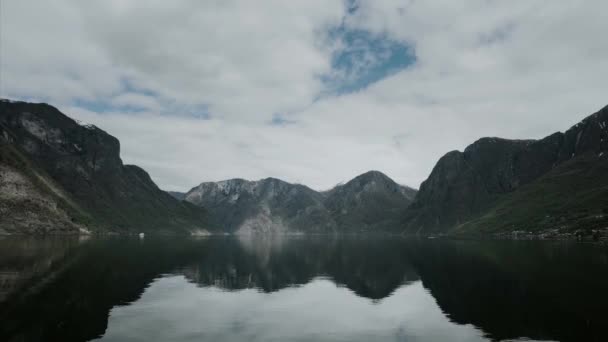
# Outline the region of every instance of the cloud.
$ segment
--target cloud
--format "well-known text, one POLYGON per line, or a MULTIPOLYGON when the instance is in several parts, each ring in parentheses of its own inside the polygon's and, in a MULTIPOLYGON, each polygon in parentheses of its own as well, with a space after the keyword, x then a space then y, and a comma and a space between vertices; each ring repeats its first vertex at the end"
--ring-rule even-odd
POLYGON ((449 150, 461 149, 481 136, 500 136, 510 138, 538 138, 566 128, 606 104, 605 78, 608 71, 608 45, 602 43, 608 25, 602 15, 608 8, 608 4, 599 0, 556 2, 534 0, 498 1, 407 1, 403 0, 343 1, 95 1, 57 0, 52 3, 23 0, 2 1, 0 52, 0 96, 49 101, 75 117, 98 125, 121 139, 123 160, 145 167, 162 188, 184 190, 200 182, 237 177, 255 179, 271 176, 324 189, 370 169, 379 169, 401 183, 417 186, 426 178, 437 159, 449 150))
POLYGON ((127 1, 118 6, 98 1, 93 4, 75 1, 86 24, 84 28, 89 38, 97 42, 115 63, 130 71, 128 75, 133 83, 154 90, 163 96, 184 104, 197 105, 206 104, 214 115, 230 120, 260 121, 269 117, 271 113, 292 111, 309 103, 318 92, 321 84, 317 76, 329 70, 328 57, 329 51, 318 45, 318 34, 342 16, 343 8, 339 1, 312 0, 289 3, 282 1, 253 2, 219 1, 186 1, 168 2, 127 1))
POLYGON ((121 152, 126 162, 144 166, 163 188, 185 190, 202 181, 217 181, 229 178, 245 177, 251 179, 260 179, 266 177, 278 177, 291 182, 301 183, 325 190, 340 181, 345 181, 370 169, 360 164, 361 156, 374 156, 372 162, 379 169, 405 168, 412 162, 400 157, 401 153, 381 140, 374 142, 362 141, 355 135, 328 134, 314 125, 295 123, 283 125, 269 125, 265 123, 235 123, 217 119, 200 119, 185 117, 178 118, 147 112, 141 112, 129 115, 108 112, 100 114, 75 107, 64 107, 64 111, 80 121, 94 124, 110 132, 116 132, 121 141, 121 152))

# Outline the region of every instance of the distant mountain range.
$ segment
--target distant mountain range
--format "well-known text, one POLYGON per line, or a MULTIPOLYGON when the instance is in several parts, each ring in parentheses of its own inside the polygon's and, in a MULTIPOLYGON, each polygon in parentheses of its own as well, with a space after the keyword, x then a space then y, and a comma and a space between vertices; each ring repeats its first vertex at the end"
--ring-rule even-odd
POLYGON ((509 140, 497 138, 482 138, 462 151, 452 151, 441 158, 419 191, 398 184, 379 171, 370 171, 328 191, 318 192, 305 186, 271 178, 254 181, 235 179, 218 182, 204 182, 185 193, 161 191, 146 172, 137 166, 122 164, 119 141, 97 127, 82 125, 48 105, 0 100, 0 234, 35 234, 104 232, 127 233, 142 232, 192 234, 206 234, 210 232, 263 233, 310 233, 386 231, 409 234, 502 234, 506 232, 521 231, 549 234, 583 229, 589 231, 608 227, 608 106, 563 133, 556 133, 540 140, 509 140))
POLYGON ((416 190, 398 184, 379 171, 370 171, 344 184, 325 192, 318 192, 300 184, 291 184, 275 178, 268 178, 257 181, 249 181, 241 179, 234 179, 218 182, 208 182, 202 183, 185 194, 173 193, 173 196, 208 209, 212 225, 231 232, 247 233, 256 232, 307 232, 362 231, 395 229, 398 225, 404 210, 414 199, 416 190))

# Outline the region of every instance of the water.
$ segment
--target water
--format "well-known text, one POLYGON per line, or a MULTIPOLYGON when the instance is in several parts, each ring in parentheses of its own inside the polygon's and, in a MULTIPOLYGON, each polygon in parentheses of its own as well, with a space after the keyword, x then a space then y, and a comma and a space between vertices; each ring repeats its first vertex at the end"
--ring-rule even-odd
POLYGON ((483 341, 508 340, 607 341, 608 337, 608 250, 605 246, 563 242, 468 241, 420 240, 374 236, 315 236, 262 238, 214 237, 203 239, 153 238, 33 239, 0 239, 0 341, 410 341, 483 341))

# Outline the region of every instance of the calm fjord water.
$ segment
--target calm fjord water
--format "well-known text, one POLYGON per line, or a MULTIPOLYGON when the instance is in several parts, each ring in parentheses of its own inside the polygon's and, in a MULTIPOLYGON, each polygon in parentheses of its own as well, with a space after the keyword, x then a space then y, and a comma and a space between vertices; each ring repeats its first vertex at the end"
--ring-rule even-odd
POLYGON ((605 246, 559 242, 410 240, 395 237, 349 236, 275 237, 270 238, 216 237, 201 239, 153 238, 142 239, 112 238, 82 240, 61 238, 47 239, 0 239, 0 341, 424 341, 478 341, 523 339, 571 341, 608 341, 608 250, 605 246))

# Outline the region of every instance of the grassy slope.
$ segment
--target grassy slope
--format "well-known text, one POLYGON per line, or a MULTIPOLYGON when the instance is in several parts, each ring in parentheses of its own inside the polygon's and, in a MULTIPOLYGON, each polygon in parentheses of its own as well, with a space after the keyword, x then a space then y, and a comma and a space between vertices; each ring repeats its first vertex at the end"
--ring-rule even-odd
POLYGON ((523 230, 528 231, 538 231, 558 228, 563 230, 608 228, 608 156, 599 157, 594 154, 590 153, 578 157, 562 164, 537 180, 501 197, 495 205, 481 216, 455 228, 455 233, 494 233, 523 230))
POLYGON ((189 203, 177 200, 157 187, 145 171, 136 166, 130 165, 124 165, 122 176, 98 180, 97 184, 90 188, 87 193, 81 194, 82 201, 86 203, 95 217, 109 225, 111 230, 122 232, 137 232, 144 231, 154 233, 187 233, 194 230, 205 228, 207 219, 205 209, 197 207, 189 203))

